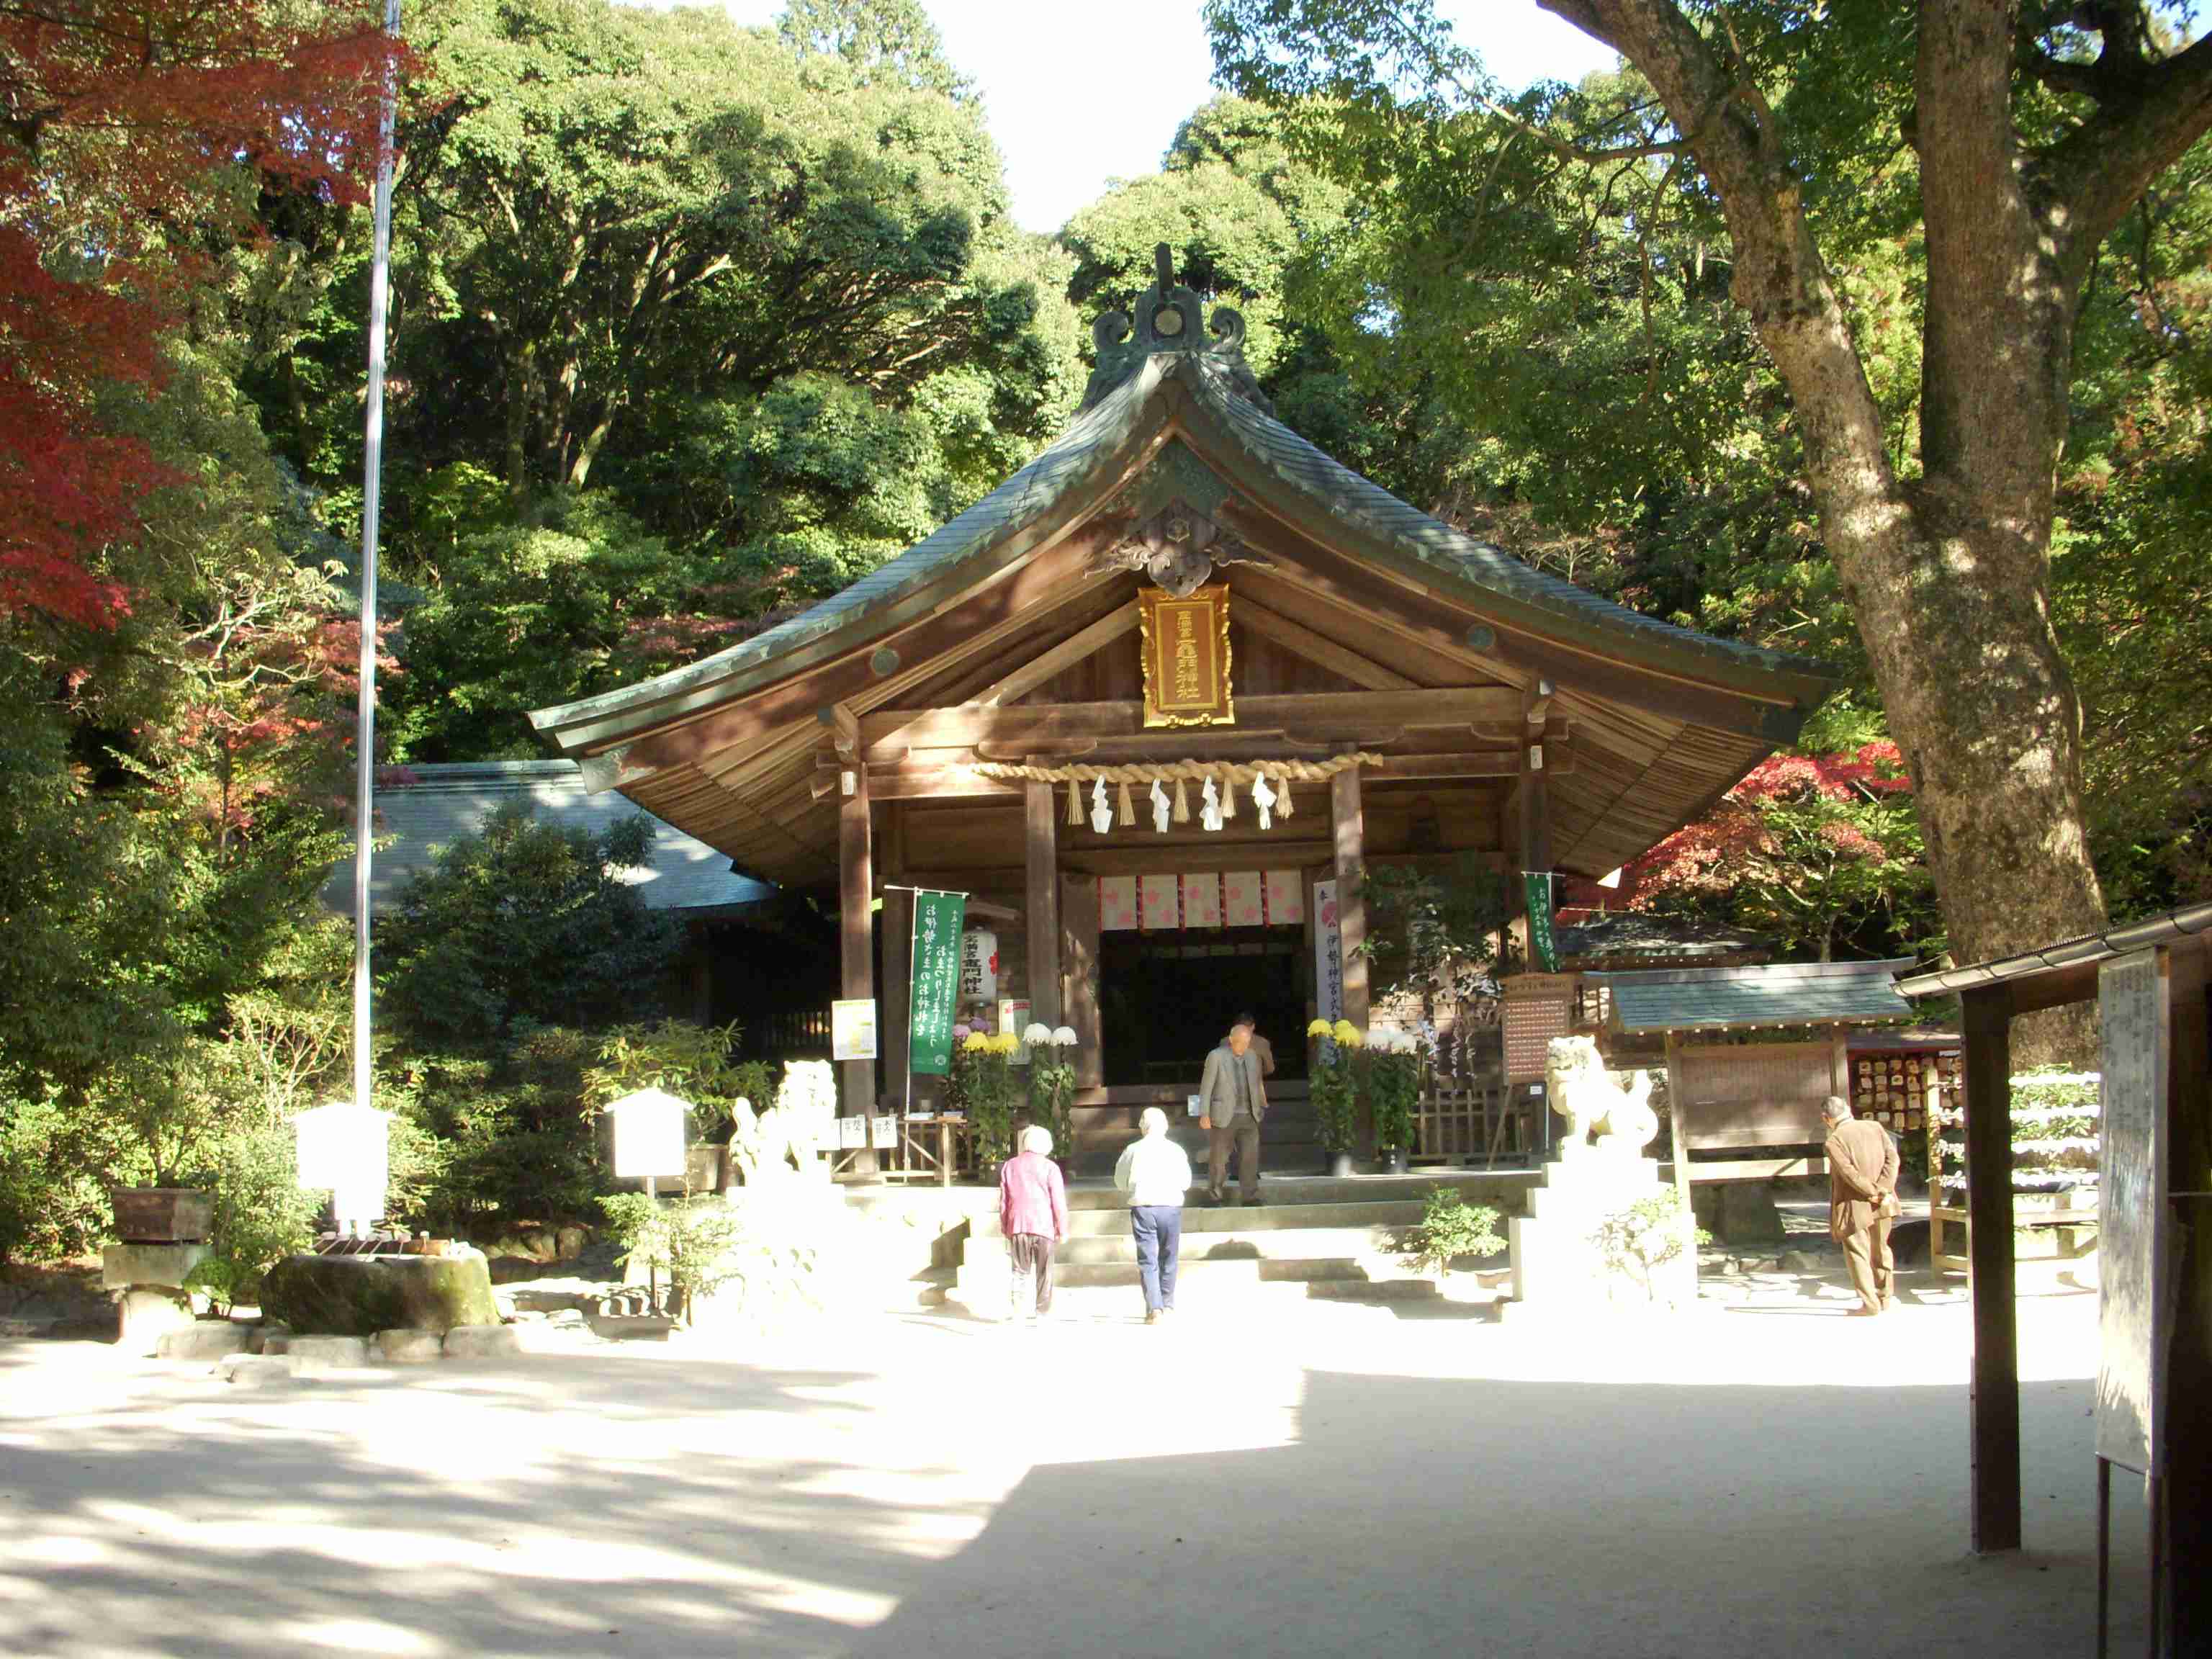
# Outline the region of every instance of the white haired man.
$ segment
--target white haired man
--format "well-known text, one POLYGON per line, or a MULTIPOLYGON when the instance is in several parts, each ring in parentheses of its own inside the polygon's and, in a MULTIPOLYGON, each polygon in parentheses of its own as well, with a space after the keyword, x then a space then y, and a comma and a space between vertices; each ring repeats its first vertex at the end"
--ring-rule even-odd
POLYGON ((1010 1322, 1036 1321, 1049 1316, 1053 1294, 1054 1255, 1057 1244, 1069 1231, 1065 1182, 1060 1168, 1050 1158, 1054 1142, 1048 1131, 1033 1125, 1022 1130, 1018 1154, 1003 1164, 1000 1177, 1001 1229, 1007 1243, 1012 1269, 1010 1322))
POLYGON ((1231 1151, 1235 1152, 1238 1166, 1239 1202, 1249 1204, 1258 1201, 1261 1126, 1268 1108, 1261 1056, 1253 1045, 1256 1021, 1250 1013, 1239 1014, 1221 1045, 1207 1054, 1200 1086, 1201 1127, 1209 1137, 1208 1195, 1214 1203, 1222 1202, 1231 1151))
POLYGON ((1188 1157, 1169 1136, 1166 1114, 1156 1107, 1146 1109, 1139 1119, 1140 1138, 1124 1150, 1117 1163, 1115 1178, 1117 1188, 1130 1196, 1132 1229, 1146 1310, 1146 1323, 1157 1324, 1174 1311, 1182 1205, 1193 1176, 1188 1157))
POLYGON ((1822 1116, 1827 1130, 1825 1152, 1831 1170, 1831 1233, 1842 1246, 1852 1282, 1863 1304, 1853 1315, 1869 1317, 1887 1309, 1893 1301, 1893 1260, 1889 1242, 1891 1223, 1899 1211, 1894 1190, 1899 1169, 1897 1148, 1880 1124, 1855 1119, 1847 1101, 1832 1094, 1823 1102, 1822 1116))

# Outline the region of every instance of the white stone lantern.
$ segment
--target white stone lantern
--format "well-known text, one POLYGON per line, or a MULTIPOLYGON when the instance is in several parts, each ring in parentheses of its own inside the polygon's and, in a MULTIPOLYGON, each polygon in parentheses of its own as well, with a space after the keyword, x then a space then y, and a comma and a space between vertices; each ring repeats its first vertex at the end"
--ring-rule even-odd
POLYGON ((656 1179, 662 1177, 681 1178, 685 1174, 686 1126, 691 1109, 690 1103, 655 1086, 618 1098, 605 1108, 614 1123, 614 1162, 617 1178, 644 1180, 648 1195, 654 1194, 656 1179))
POLYGON ((383 1214, 388 1188, 389 1114, 342 1100, 295 1115, 297 1184, 308 1190, 331 1190, 337 1231, 352 1236, 362 1236, 383 1214))

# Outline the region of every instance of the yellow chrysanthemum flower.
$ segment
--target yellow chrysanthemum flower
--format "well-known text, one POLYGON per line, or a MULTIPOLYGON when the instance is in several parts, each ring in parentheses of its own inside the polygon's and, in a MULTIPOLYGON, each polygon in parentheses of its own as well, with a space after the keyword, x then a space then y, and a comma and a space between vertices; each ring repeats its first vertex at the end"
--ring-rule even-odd
POLYGON ((1310 1037, 1330 1038, 1334 1034, 1334 1029, 1330 1022, 1325 1019, 1316 1018, 1309 1023, 1306 1032, 1310 1037))
POLYGON ((1361 1046, 1364 1034, 1347 1019, 1340 1018, 1334 1023, 1330 1034, 1334 1041, 1344 1046, 1356 1048, 1361 1046))

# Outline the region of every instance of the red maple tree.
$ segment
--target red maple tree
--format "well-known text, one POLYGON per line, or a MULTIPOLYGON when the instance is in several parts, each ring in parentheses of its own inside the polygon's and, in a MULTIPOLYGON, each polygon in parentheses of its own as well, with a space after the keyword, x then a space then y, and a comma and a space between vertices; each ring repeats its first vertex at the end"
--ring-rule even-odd
POLYGON ((1574 882, 1562 896, 1562 907, 1698 911, 1738 921, 1774 936, 1784 946, 1813 948, 1826 960, 1839 938, 1863 923, 1893 937, 1929 924, 1918 913, 1929 896, 1929 880, 1901 753, 1886 740, 1835 755, 1771 757, 1751 771, 1705 817, 1674 833, 1621 869, 1618 888, 1609 892, 1589 882, 1574 882))
POLYGON ((84 626, 105 627, 129 608, 130 596, 94 572, 92 555, 135 528, 137 502, 163 476, 143 441, 101 430, 94 411, 97 392, 116 382, 159 386, 159 343, 204 255, 246 228, 240 192, 220 190, 221 177, 248 168, 264 185, 359 200, 372 173, 384 76, 398 64, 374 0, 0 0, 0 617, 30 610, 84 626))

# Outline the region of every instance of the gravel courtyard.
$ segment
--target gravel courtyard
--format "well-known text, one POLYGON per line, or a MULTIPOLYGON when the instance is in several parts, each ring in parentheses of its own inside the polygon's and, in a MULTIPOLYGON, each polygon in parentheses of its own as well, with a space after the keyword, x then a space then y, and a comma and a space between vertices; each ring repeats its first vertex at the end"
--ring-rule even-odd
MULTIPOLYGON (((1839 1286, 1773 1280, 1685 1313, 1586 1331, 1492 1319, 1464 1304, 1185 1308, 1176 1325, 1146 1329, 1101 1293, 1062 1322, 1031 1331, 924 1313, 819 1323, 749 1352, 644 1345, 348 1373, 251 1390, 89 1344, 0 1343, 0 1652, 13 1656, 301 1654, 844 1656, 1521 1654, 1726 1659, 1811 1651, 1922 1658, 2092 1650, 2094 1294, 2056 1276, 2021 1301, 2027 1551, 1984 1560, 1966 1553, 1966 1307, 1926 1280, 1881 1321, 1849 1320, 1839 1286)), ((2117 1639, 2139 1645, 2143 1576, 2138 1494, 2115 1486, 2117 1639)))

